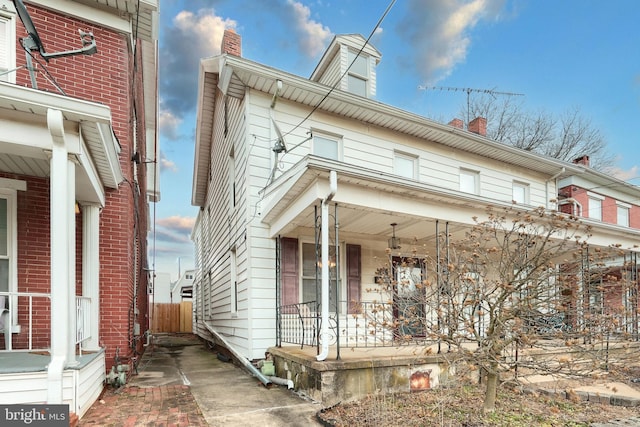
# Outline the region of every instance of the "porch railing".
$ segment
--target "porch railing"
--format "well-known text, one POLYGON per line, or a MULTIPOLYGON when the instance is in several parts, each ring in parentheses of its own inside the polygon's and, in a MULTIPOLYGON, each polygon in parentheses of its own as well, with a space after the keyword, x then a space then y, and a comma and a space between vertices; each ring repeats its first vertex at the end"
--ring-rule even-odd
MULTIPOLYGON (((0 341, 1 351, 48 351, 50 347, 50 313, 51 305, 49 293, 24 292, 0 292, 0 300, 4 300, 5 304, 0 309, 2 309, 0 326, 0 334, 4 334, 4 339, 0 341)), ((91 299, 87 297, 76 296, 76 326, 75 343, 79 345, 80 351, 84 342, 91 338, 90 330, 91 314, 91 299)))

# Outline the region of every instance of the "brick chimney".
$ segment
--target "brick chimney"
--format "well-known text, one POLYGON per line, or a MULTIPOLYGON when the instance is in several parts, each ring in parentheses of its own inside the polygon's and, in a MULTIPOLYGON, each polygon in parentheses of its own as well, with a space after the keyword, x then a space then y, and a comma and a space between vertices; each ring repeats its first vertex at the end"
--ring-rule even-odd
POLYGON ((486 136, 486 130, 487 122, 486 118, 481 117, 477 117, 468 124, 468 130, 471 132, 478 134, 482 136, 486 136))
POLYGON ((588 167, 589 167, 589 157, 588 155, 584 155, 580 157, 573 160, 573 163, 576 164, 582 165, 588 167))
POLYGON ((447 124, 455 128, 462 129, 464 124, 462 120, 458 118, 454 118, 447 124))
POLYGON ((225 29, 222 41, 221 49, 221 53, 228 54, 236 56, 241 57, 241 36, 236 33, 234 29, 225 29))

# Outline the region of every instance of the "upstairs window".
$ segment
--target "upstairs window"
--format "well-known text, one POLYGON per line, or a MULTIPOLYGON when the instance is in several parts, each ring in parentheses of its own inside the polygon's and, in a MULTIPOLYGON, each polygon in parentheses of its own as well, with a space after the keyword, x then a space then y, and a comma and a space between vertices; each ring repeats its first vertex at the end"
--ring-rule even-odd
POLYGON ((513 182, 512 193, 512 201, 518 204, 529 204, 529 188, 528 184, 517 182, 513 182))
POLYGON ((340 152, 340 147, 339 138, 326 135, 313 135, 313 154, 322 157, 335 160, 339 160, 340 152))
POLYGON ((619 202, 617 204, 617 224, 621 226, 628 227, 629 227, 630 206, 619 202))
POLYGON ((588 218, 601 221, 602 219, 602 203, 604 199, 602 196, 593 193, 589 193, 588 206, 588 218))
POLYGON ((473 194, 479 194, 479 172, 466 169, 460 169, 459 177, 460 183, 460 191, 473 194))
POLYGON ((14 70, 15 66, 15 47, 16 43, 15 38, 15 22, 14 15, 6 12, 0 9, 0 81, 15 83, 15 72, 10 70, 14 70))
POLYGON ((417 158, 414 156, 399 152, 394 152, 394 174, 407 178, 412 179, 417 179, 417 158))
POLYGON ((348 91, 355 94, 366 97, 368 94, 367 88, 368 84, 369 73, 368 58, 364 56, 360 55, 356 57, 356 52, 349 50, 348 53, 348 63, 350 66, 348 74, 348 91))

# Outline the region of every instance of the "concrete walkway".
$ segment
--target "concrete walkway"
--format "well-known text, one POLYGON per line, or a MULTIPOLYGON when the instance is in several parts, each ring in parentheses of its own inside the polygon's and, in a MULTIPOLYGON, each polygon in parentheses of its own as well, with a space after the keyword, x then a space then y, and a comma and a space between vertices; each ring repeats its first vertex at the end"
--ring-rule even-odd
POLYGON ((284 387, 275 385, 268 389, 243 369, 229 362, 223 362, 208 347, 205 342, 192 335, 161 334, 154 336, 153 346, 147 350, 138 367, 138 375, 134 375, 126 386, 113 398, 114 393, 105 392, 104 403, 96 402, 81 420, 80 426, 99 425, 123 425, 132 426, 155 425, 195 426, 201 425, 231 427, 236 426, 319 426, 314 414, 321 409, 320 405, 304 399, 284 387), (136 404, 136 398, 141 396, 140 401, 136 404))

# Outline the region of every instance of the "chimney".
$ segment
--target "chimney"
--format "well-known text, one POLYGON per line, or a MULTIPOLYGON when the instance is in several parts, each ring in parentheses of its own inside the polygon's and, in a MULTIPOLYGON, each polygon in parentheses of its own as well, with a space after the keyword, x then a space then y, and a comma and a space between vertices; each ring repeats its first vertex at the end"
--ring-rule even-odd
POLYGON ((589 167, 589 157, 588 155, 584 155, 572 161, 574 162, 572 163, 582 165, 586 167, 589 167))
POLYGON ((241 36, 236 33, 234 29, 225 29, 224 34, 222 39, 221 52, 223 54, 228 54, 236 56, 241 57, 241 36))
POLYGON ((486 136, 486 130, 487 122, 486 118, 481 117, 477 117, 468 124, 468 131, 478 134, 482 136, 486 136))
POLYGON ((447 124, 449 125, 456 128, 461 129, 463 129, 463 122, 462 120, 458 118, 454 118, 447 124))

